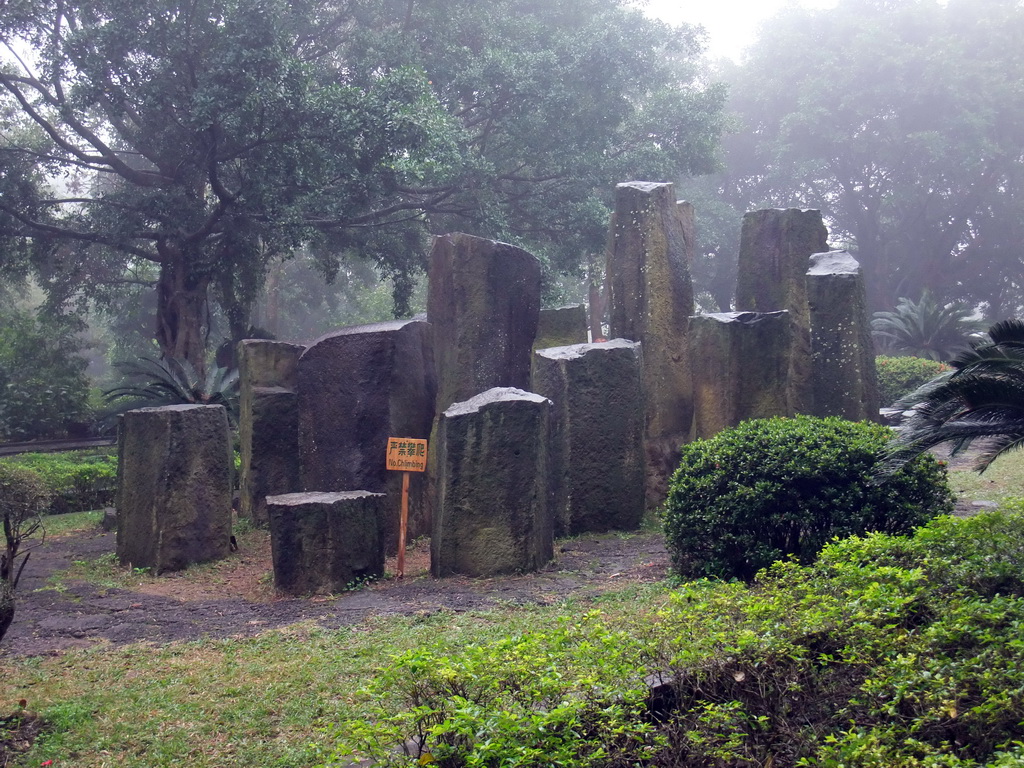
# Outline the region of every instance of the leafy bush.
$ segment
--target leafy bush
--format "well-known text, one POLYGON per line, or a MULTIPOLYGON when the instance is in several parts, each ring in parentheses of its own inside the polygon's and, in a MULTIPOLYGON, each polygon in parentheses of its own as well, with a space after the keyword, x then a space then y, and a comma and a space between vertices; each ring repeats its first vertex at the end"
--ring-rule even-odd
POLYGON ((880 401, 884 406, 888 406, 944 372, 951 370, 949 365, 929 359, 914 357, 894 357, 878 356, 876 360, 876 364, 880 401))
POLYGON ((0 314, 0 440, 26 440, 63 436, 73 427, 84 428, 84 423, 91 418, 88 406, 89 386, 85 375, 86 361, 79 356, 80 343, 69 326, 58 320, 38 319, 26 312, 7 310, 0 314))
POLYGON ((15 609, 14 593, 29 555, 26 543, 42 531, 41 514, 49 504, 49 495, 41 478, 33 471, 25 467, 0 466, 0 530, 2 534, 0 556, 0 640, 4 636, 13 620, 15 609))
POLYGON ((52 497, 50 512, 54 514, 92 510, 113 504, 117 480, 117 456, 84 452, 46 453, 30 453, 0 460, 0 465, 24 467, 32 470, 38 474, 52 497))
POLYGON ((429 764, 445 768, 464 766, 600 766, 652 755, 659 747, 652 723, 644 722, 647 688, 638 669, 643 666, 643 642, 607 627, 592 613, 577 621, 563 621, 550 632, 510 637, 489 645, 468 645, 453 657, 435 648, 422 648, 403 653, 377 675, 364 695, 380 709, 372 720, 347 723, 339 731, 344 740, 337 757, 373 757, 373 766, 429 764), (404 745, 401 753, 391 753, 389 745, 404 745))
POLYGON ((355 754, 381 766, 439 765, 448 768, 651 765, 693 768, 715 765, 770 765, 774 768, 983 768, 1024 766, 1024 572, 1024 502, 1013 510, 962 520, 941 516, 907 538, 876 533, 829 543, 813 566, 781 561, 762 573, 754 585, 703 580, 680 585, 649 612, 596 613, 537 633, 456 649, 439 644, 396 656, 363 691, 375 709, 366 717, 340 723, 331 736, 340 743, 330 765, 345 764, 355 754))
POLYGON ((709 576, 750 579, 761 569, 791 554, 807 564, 831 538, 873 531, 905 533, 936 515, 953 511, 953 499, 943 467, 930 456, 919 457, 882 486, 872 482, 879 454, 892 433, 886 428, 875 424, 802 416, 749 421, 706 440, 699 440, 683 447, 680 465, 672 478, 664 512, 666 538, 676 571, 683 577, 709 576))
POLYGON ((893 312, 875 312, 871 325, 873 336, 881 351, 891 351, 939 361, 950 359, 961 348, 966 346, 970 338, 982 330, 981 324, 970 319, 973 310, 963 302, 941 304, 929 291, 925 289, 918 303, 902 296, 893 312))
POLYGON ((114 414, 135 408, 187 404, 222 405, 227 409, 230 422, 234 425, 238 424, 239 392, 238 371, 214 366, 203 377, 188 360, 176 358, 156 359, 143 357, 136 361, 125 361, 114 364, 122 373, 135 382, 121 385, 108 390, 103 394, 107 402, 115 405, 114 414))

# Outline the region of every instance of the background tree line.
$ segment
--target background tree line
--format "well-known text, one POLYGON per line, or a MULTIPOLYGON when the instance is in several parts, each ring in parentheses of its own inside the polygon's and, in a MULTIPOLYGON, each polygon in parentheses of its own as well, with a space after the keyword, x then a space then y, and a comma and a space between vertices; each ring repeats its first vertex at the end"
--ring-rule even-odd
MULTIPOLYGON (((29 278, 45 297, 43 313, 65 351, 79 318, 101 319, 111 358, 135 356, 132 334, 151 339, 146 349, 204 367, 218 344, 251 334, 254 319, 311 339, 328 322, 354 322, 389 309, 402 316, 414 307, 431 234, 459 230, 516 243, 543 257, 553 294, 587 276, 599 281, 613 184, 630 179, 674 180, 697 208, 699 251, 693 270, 703 310, 728 310, 732 301, 741 214, 767 206, 820 208, 837 246, 853 250, 865 269, 872 311, 894 310, 901 301, 976 309, 987 322, 1021 313, 1024 302, 1021 238, 1024 12, 1014 0, 843 0, 831 10, 789 9, 767 22, 742 64, 707 62, 699 29, 654 22, 621 0, 190 0, 18 0, 0 7, 0 40, 6 48, 0 75, 0 277, 9 289, 29 278)), ((22 364, 0 359, 0 378, 17 379, 22 364)))
POLYGON ((1017 0, 841 0, 833 10, 787 10, 766 23, 742 65, 723 65, 718 74, 730 86, 728 109, 736 123, 725 141, 725 171, 694 189, 696 197, 711 197, 710 233, 698 271, 716 306, 724 308, 734 279, 736 225, 720 227, 722 204, 730 205, 736 223, 744 210, 791 206, 822 209, 834 244, 854 251, 865 271, 871 310, 892 310, 903 296, 917 303, 926 291, 941 305, 960 301, 992 321, 1019 314, 1024 304, 1024 253, 1022 249, 1024 186, 1024 11, 1017 0))

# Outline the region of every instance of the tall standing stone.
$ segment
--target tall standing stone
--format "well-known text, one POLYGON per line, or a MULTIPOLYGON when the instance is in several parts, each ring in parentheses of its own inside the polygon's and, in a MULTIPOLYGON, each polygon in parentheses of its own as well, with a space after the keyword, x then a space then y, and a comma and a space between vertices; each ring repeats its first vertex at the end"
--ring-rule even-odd
POLYGON ((275 587, 290 594, 307 594, 317 592, 339 592, 368 579, 383 576, 385 560, 381 523, 386 514, 384 495, 362 491, 331 493, 294 493, 269 497, 267 501, 271 538, 271 545, 275 587))
POLYGON ((551 457, 550 463, 556 535, 636 529, 640 526, 645 506, 643 431, 644 417, 640 343, 616 339, 607 342, 566 346, 537 350, 534 360, 533 391, 552 400, 551 457))
POLYGON ((434 576, 457 574, 480 576, 537 570, 553 558, 553 523, 548 475, 549 463, 548 452, 551 402, 542 396, 513 388, 493 388, 464 402, 454 404, 441 415, 433 449, 438 469, 431 546, 431 566, 434 576))
POLYGON ((693 209, 677 205, 673 185, 668 183, 631 182, 617 185, 607 272, 610 290, 610 332, 612 336, 642 342, 646 412, 647 504, 656 505, 664 498, 668 479, 677 464, 680 446, 691 438, 693 415, 692 375, 686 353, 689 318, 693 313, 693 290, 689 271, 692 243, 687 234, 693 227, 682 218, 693 209))
POLYGON ((791 401, 798 413, 811 413, 813 409, 813 376, 811 359, 810 318, 805 278, 811 254, 827 250, 827 230, 823 224, 820 210, 768 209, 748 213, 743 217, 737 280, 736 309, 740 311, 768 312, 787 310, 794 326, 794 343, 791 349, 789 381, 792 388, 791 401))
POLYGON ((812 254, 809 269, 806 274, 812 337, 814 397, 815 416, 837 416, 852 420, 879 420, 879 401, 874 352, 863 277, 859 263, 845 250, 812 254))
POLYGON ((117 555, 120 563, 140 568, 151 568, 157 573, 182 569, 191 564, 217 559, 228 555, 231 532, 231 451, 226 410, 222 406, 177 405, 133 410, 121 415, 118 432, 117 555))
POLYGON ((435 238, 430 260, 427 315, 435 334, 435 356, 438 374, 437 413, 493 387, 516 387, 526 389, 529 385, 532 346, 537 332, 540 303, 540 264, 536 257, 514 246, 461 233, 454 233, 435 238))
POLYGON ((305 347, 285 342, 250 339, 238 344, 240 398, 239 427, 241 461, 240 494, 240 513, 260 525, 267 525, 266 496, 299 490, 297 385, 296 372, 298 359, 305 347))
MULTIPOLYGON (((382 529, 388 551, 397 551, 402 473, 386 470, 385 461, 388 437, 429 438, 436 392, 431 326, 422 320, 402 320, 340 329, 319 338, 301 355, 298 365, 299 455, 302 489, 309 491, 365 491, 387 494, 387 508, 382 529)), ((415 472, 410 487, 409 516, 409 537, 415 537, 429 531, 424 478, 415 472)))
POLYGON ((741 312, 702 315, 691 318, 690 353, 694 363, 695 426, 697 438, 708 438, 747 419, 795 415, 790 399, 789 372, 790 351, 793 343, 794 327, 785 311, 767 313, 741 312))
POLYGON ((588 323, 586 307, 582 304, 577 304, 553 308, 545 308, 540 310, 538 328, 532 350, 588 343, 588 323))

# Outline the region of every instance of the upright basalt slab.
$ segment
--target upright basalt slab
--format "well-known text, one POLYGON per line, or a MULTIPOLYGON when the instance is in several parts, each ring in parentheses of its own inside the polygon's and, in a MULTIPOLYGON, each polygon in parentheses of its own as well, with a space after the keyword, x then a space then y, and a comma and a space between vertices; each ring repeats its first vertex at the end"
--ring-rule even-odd
POLYGON ((585 305, 579 304, 553 308, 540 309, 538 327, 534 343, 533 350, 587 343, 588 339, 588 323, 585 305))
POLYGON ((850 420, 879 420, 879 398, 873 345, 863 277, 859 263, 846 250, 813 254, 806 276, 810 314, 813 359, 814 413, 819 416, 837 416, 850 420))
POLYGON ((265 497, 299 490, 297 384, 296 372, 298 359, 305 347, 291 343, 251 339, 240 342, 238 349, 240 397, 239 428, 241 462, 240 483, 240 513, 262 527, 267 524, 265 497))
POLYGON ((267 497, 275 587, 292 595, 341 592, 363 582, 383 576, 385 559, 381 523, 387 514, 384 495, 361 491, 327 493, 295 493, 267 497))
POLYGON ((689 270, 692 254, 691 223, 684 221, 684 215, 692 215, 692 208, 678 205, 672 183, 631 182, 617 185, 607 270, 610 293, 610 335, 642 343, 646 413, 647 503, 652 506, 661 502, 667 490, 667 481, 678 462, 678 448, 692 438, 693 400, 691 369, 686 354, 689 319, 693 312, 693 291, 689 270))
POLYGON ((551 456, 550 463, 556 535, 637 529, 641 522, 645 506, 643 430, 644 422, 641 344, 617 338, 606 342, 539 349, 534 356, 533 391, 552 400, 551 456))
POLYGON ((549 463, 548 453, 551 403, 547 398, 515 388, 493 388, 464 402, 454 404, 441 415, 433 450, 438 471, 431 544, 431 570, 436 577, 457 574, 481 576, 537 570, 553 558, 553 523, 548 475, 549 463))
POLYGON ((742 224, 735 307, 738 311, 769 312, 786 310, 794 327, 794 341, 791 351, 789 379, 792 390, 790 397, 797 413, 813 413, 813 375, 811 357, 810 320, 806 282, 806 275, 811 255, 827 250, 827 230, 823 224, 820 210, 768 209, 745 214, 742 224))
POLYGON ((784 310, 770 313, 741 312, 708 314, 691 318, 690 354, 694 364, 695 429, 698 438, 708 438, 747 419, 795 415, 789 383, 790 352, 794 339, 795 328, 784 310))
POLYGON ((231 534, 231 453, 227 414, 222 406, 177 405, 129 411, 121 416, 118 433, 117 556, 121 564, 139 568, 149 568, 158 573, 183 569, 188 565, 222 558, 228 554, 231 534))
POLYGON ((540 302, 540 263, 532 254, 514 246, 461 233, 454 233, 435 238, 430 259, 427 316, 434 329, 435 353, 438 375, 437 413, 493 387, 529 387, 531 353, 538 326, 540 302))
MULTIPOLYGON (((388 437, 429 438, 436 394, 431 326, 422 320, 401 320, 339 329, 318 339, 301 355, 298 365, 299 457, 302 490, 310 491, 366 491, 388 494, 382 531, 388 552, 397 551, 402 473, 387 470, 385 464, 388 437)), ((409 499, 409 538, 429 532, 429 517, 425 496, 425 483, 421 473, 413 473, 409 499)))

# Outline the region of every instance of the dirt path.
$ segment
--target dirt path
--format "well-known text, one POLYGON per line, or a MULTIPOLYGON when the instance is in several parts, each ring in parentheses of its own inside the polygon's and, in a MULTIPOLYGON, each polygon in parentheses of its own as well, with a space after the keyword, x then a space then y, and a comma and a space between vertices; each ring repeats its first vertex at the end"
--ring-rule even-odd
POLYGON ((92 561, 114 551, 115 536, 97 528, 48 540, 33 553, 19 586, 15 620, 0 646, 0 656, 50 655, 71 648, 145 641, 159 643, 213 637, 246 636, 308 619, 329 629, 352 624, 375 614, 419 614, 441 610, 465 611, 503 604, 546 604, 572 595, 591 596, 630 582, 657 581, 667 576, 669 562, 660 533, 644 533, 633 536, 589 536, 556 542, 556 560, 538 574, 485 579, 453 578, 434 580, 425 571, 427 556, 423 542, 409 558, 406 580, 389 579, 342 595, 301 599, 278 597, 269 583, 270 555, 266 534, 257 533, 243 539, 241 549, 205 574, 144 579, 136 589, 106 588, 91 583, 61 579, 57 589, 50 577, 70 568, 74 561, 92 561))

